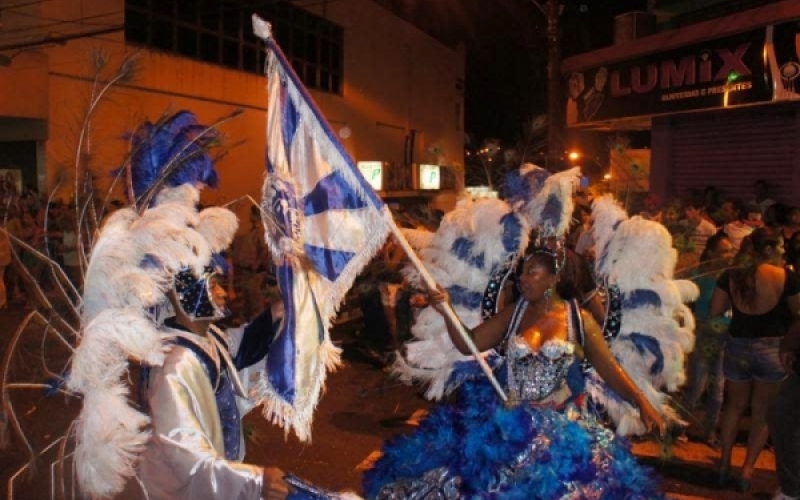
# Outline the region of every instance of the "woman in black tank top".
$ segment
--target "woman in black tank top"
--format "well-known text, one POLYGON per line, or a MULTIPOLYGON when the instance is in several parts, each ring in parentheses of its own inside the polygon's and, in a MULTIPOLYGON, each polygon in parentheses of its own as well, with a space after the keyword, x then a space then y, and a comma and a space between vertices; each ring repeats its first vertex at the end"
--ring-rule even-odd
POLYGON ((767 413, 774 401, 780 384, 787 374, 780 364, 778 352, 780 340, 796 320, 800 305, 800 281, 795 274, 783 268, 783 242, 779 232, 760 227, 749 236, 752 246, 749 263, 743 267, 724 272, 718 280, 711 303, 710 312, 713 317, 732 310, 732 318, 724 354, 724 373, 726 381, 726 402, 721 419, 722 452, 719 475, 720 486, 733 481, 740 491, 748 491, 755 463, 768 438, 767 413), (731 455, 740 419, 749 404, 752 416, 746 455, 739 477, 730 477, 731 455))

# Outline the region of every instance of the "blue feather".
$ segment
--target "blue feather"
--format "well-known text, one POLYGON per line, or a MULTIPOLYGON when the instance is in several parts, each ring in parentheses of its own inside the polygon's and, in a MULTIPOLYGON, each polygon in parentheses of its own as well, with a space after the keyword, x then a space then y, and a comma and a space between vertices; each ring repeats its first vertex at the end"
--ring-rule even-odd
POLYGON ((481 293, 468 290, 460 285, 454 285, 447 288, 447 290, 450 300, 453 305, 460 305, 468 309, 472 310, 480 308, 483 297, 481 293))
POLYGON ((632 344, 640 355, 644 354, 645 352, 649 352, 656 358, 650 369, 650 373, 654 375, 660 374, 664 368, 664 356, 659 343, 657 339, 649 335, 634 332, 627 336, 632 344))
POLYGON ((50 397, 57 395, 60 390, 65 386, 66 382, 66 377, 62 376, 54 376, 56 377, 51 377, 46 380, 45 385, 47 385, 47 389, 45 391, 45 396, 50 397))
POLYGON ((520 203, 526 203, 533 199, 541 190, 546 180, 550 175, 548 171, 539 167, 535 167, 523 175, 519 170, 510 171, 506 176, 505 181, 501 189, 503 198, 510 204, 514 206, 520 203))
POLYGON ((458 237, 452 244, 451 251, 457 258, 468 263, 474 267, 483 268, 485 258, 483 253, 476 255, 472 253, 476 242, 464 237, 458 237))
POLYGON ((451 475, 461 477, 460 498, 547 500, 563 497, 568 491, 568 484, 572 483, 602 492, 602 498, 643 500, 663 498, 650 471, 638 465, 630 451, 629 444, 595 422, 590 416, 573 421, 556 410, 524 404, 509 408, 504 407, 489 383, 483 379, 463 385, 455 404, 435 406, 414 433, 393 438, 383 447, 383 455, 364 476, 364 491, 367 498, 375 498, 382 486, 402 479, 421 478, 426 472, 445 466, 451 475), (517 458, 531 456, 529 461, 517 462, 517 458), (611 472, 604 467, 606 460, 611 472))
POLYGON ((563 218, 563 202, 560 197, 553 194, 548 196, 540 216, 540 224, 547 228, 555 228, 560 224, 563 218))
POLYGON ((655 291, 647 289, 636 289, 624 294, 622 298, 622 305, 623 309, 635 309, 646 306, 658 308, 662 305, 661 297, 655 291))
POLYGON ((517 215, 513 213, 507 213, 501 219, 501 224, 503 225, 502 240, 504 250, 508 252, 514 252, 519 251, 522 234, 522 225, 517 215))
MULTIPOLYGON (((170 164, 180 164, 165 180, 165 186, 174 187, 186 184, 203 184, 213 188, 218 186, 219 179, 213 160, 207 151, 219 138, 218 132, 198 123, 196 116, 192 112, 180 111, 158 123, 145 122, 133 133, 128 134, 125 138, 131 142, 132 154, 130 159, 131 179, 134 195, 138 198, 148 190, 155 183, 170 164)), ((112 175, 119 175, 123 169, 116 169, 112 175)))

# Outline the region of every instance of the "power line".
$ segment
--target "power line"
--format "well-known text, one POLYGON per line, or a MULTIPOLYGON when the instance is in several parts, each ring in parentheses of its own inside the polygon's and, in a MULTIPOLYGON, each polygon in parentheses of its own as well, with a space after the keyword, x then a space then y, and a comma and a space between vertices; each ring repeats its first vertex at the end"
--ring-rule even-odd
POLYGON ((36 41, 0 45, 0 51, 25 49, 44 45, 63 44, 71 40, 90 37, 122 31, 125 25, 118 25, 107 28, 59 36, 48 36, 36 41))
POLYGON ((27 31, 41 29, 56 26, 63 24, 82 24, 90 26, 109 27, 118 25, 109 23, 95 23, 85 22, 88 20, 111 16, 118 16, 122 11, 113 12, 84 17, 68 20, 64 20, 39 16, 18 12, 12 12, 12 14, 24 17, 39 19, 52 22, 48 24, 42 24, 9 29, 3 29, 0 34, 4 35, 9 34, 14 34, 27 31))
POLYGON ((19 8, 34 5, 41 4, 54 0, 37 0, 35 1, 34 1, 18 4, 8 6, 4 7, 0 7, 0 11, 4 10, 11 9, 19 8))

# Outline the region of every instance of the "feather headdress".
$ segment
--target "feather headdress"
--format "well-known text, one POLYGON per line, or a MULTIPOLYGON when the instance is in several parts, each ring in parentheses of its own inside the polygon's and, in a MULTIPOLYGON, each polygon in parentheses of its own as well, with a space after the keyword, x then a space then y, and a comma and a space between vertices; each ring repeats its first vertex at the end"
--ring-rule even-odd
POLYGON ((128 478, 135 474, 136 459, 148 440, 148 416, 128 404, 128 362, 132 360, 155 366, 162 365, 170 338, 159 327, 157 310, 168 305, 166 294, 172 287, 175 274, 185 268, 199 277, 214 255, 230 245, 238 225, 237 217, 226 209, 215 207, 198 212, 196 205, 199 198, 197 186, 217 183, 217 175, 206 149, 217 133, 208 133, 209 128, 198 124, 192 113, 180 112, 155 124, 145 123, 132 138, 131 182, 137 197, 149 192, 154 202, 139 210, 127 207, 112 214, 102 227, 91 251, 84 286, 81 338, 71 362, 71 371, 67 384, 70 389, 83 395, 83 407, 76 422, 76 472, 81 490, 91 498, 110 498, 122 490, 128 478))
MULTIPOLYGON (((203 185, 215 188, 219 181, 213 158, 209 154, 208 150, 219 142, 219 133, 215 128, 200 124, 193 113, 184 110, 163 117, 155 123, 147 121, 125 137, 131 143, 130 166, 130 182, 135 200, 129 200, 139 204, 150 190, 160 191, 165 187, 170 188, 185 185, 203 185)), ((114 174, 122 173, 120 168, 114 174)))
MULTIPOLYGON (((535 229, 539 238, 563 237, 570 224, 573 207, 572 196, 580 177, 579 168, 554 174, 532 164, 526 164, 508 176, 504 191, 505 200, 461 200, 453 211, 445 215, 439 228, 434 234, 414 239, 423 246, 418 253, 437 282, 447 290, 455 310, 467 327, 474 327, 496 311, 496 301, 500 298, 508 275, 516 260, 528 245, 530 232, 535 229)), ((415 339, 405 345, 405 355, 397 358, 394 370, 405 380, 421 380, 429 384, 426 396, 438 400, 468 379, 483 376, 477 364, 471 357, 462 355, 455 349, 446 333, 442 316, 430 307, 420 312, 411 331, 415 339)), ((417 280, 416 271, 408 270, 408 277, 413 283, 417 280)), ((485 354, 491 364, 497 361, 497 356, 490 352, 485 354)))

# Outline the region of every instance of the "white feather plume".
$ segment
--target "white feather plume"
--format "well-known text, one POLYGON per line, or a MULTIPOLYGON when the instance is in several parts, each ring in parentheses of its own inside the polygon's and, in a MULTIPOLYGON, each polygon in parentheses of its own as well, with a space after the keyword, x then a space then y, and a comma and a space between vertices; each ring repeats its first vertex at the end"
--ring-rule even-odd
POLYGON ((187 207, 196 207, 200 200, 200 192, 198 188, 189 184, 184 184, 174 187, 163 186, 155 198, 154 206, 157 206, 168 203, 177 203, 187 207))
POLYGON ((579 166, 574 168, 553 174, 546 179, 542 188, 523 209, 525 215, 532 227, 536 228, 541 237, 561 236, 565 235, 572 220, 574 205, 573 195, 579 184, 581 175, 579 166), (557 198, 561 205, 560 213, 556 214, 547 214, 551 197, 557 198), (555 215, 555 218, 548 217, 551 215, 555 215))
POLYGON ((76 422, 76 441, 75 458, 77 478, 82 492, 92 499, 105 499, 115 497, 124 487, 128 478, 135 474, 137 460, 151 434, 145 429, 150 420, 147 416, 129 406, 127 389, 123 384, 117 383, 110 386, 99 386, 84 394, 83 408, 76 422))
POLYGON ((238 217, 231 211, 221 207, 210 207, 203 210, 199 213, 199 220, 196 229, 209 244, 212 252, 216 253, 228 248, 231 244, 238 228, 238 217))
POLYGON ((628 219, 628 214, 610 193, 596 199, 592 205, 592 233, 595 244, 596 254, 595 266, 597 275, 604 278, 608 276, 612 260, 606 257, 609 244, 614 237, 618 226, 624 221, 628 219))
MULTIPOLYGON (((609 194, 594 202, 592 211, 594 236, 597 250, 596 273, 606 284, 617 288, 622 298, 621 324, 619 334, 610 344, 613 353, 623 367, 656 408, 669 419, 680 420, 671 406, 667 393, 676 391, 686 380, 685 358, 694 346, 694 318, 685 303, 698 295, 697 287, 691 282, 673 280, 677 256, 670 233, 659 223, 636 216, 629 218, 623 208, 609 194), (656 353, 644 348, 636 342, 656 343, 656 353)), ((620 434, 642 433, 646 430, 639 420, 638 411, 608 394, 604 384, 594 384, 591 389, 593 398, 607 408, 620 434)))

